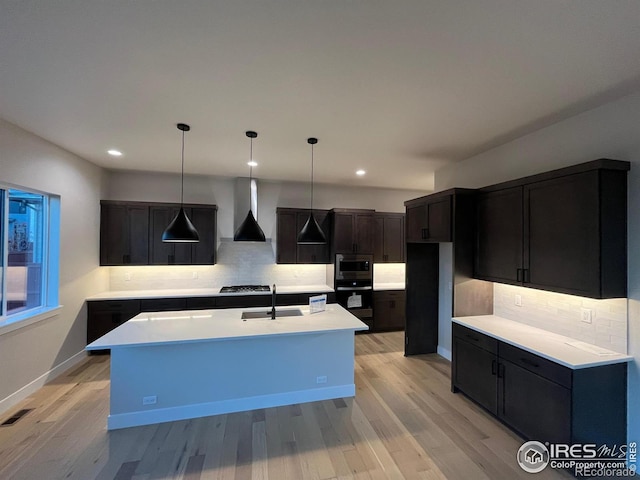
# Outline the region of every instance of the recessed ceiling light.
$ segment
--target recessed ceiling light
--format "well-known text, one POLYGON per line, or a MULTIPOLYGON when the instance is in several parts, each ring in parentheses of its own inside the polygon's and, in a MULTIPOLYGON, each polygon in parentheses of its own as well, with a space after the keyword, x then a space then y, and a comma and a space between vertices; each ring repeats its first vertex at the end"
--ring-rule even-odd
POLYGON ((356 171, 356 174, 359 176, 361 176, 365 175, 366 171, 361 169, 360 169, 356 171))
POLYGON ((112 156, 119 157, 123 155, 121 151, 114 149, 109 149, 107 153, 112 156))
POLYGON ((251 160, 247 162, 247 165, 251 167, 255 167, 259 164, 256 162, 257 161, 251 160))

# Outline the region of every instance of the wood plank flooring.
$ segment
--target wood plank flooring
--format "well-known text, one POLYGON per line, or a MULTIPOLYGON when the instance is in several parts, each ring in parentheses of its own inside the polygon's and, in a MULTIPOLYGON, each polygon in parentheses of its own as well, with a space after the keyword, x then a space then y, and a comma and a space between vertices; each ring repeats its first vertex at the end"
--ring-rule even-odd
MULTIPOLYGON (((450 363, 437 355, 403 356, 403 332, 356 335, 356 397, 280 407, 111 431, 106 430, 109 396, 109 356, 93 356, 78 367, 61 376, 0 417, 0 423, 21 409, 34 409, 12 426, 0 427, 0 478, 13 480, 92 479, 106 480, 197 479, 238 480, 363 479, 531 479, 517 464, 514 457, 523 440, 462 395, 450 393, 450 363)), ((548 469, 536 476, 537 480, 573 478, 566 473, 548 469)))

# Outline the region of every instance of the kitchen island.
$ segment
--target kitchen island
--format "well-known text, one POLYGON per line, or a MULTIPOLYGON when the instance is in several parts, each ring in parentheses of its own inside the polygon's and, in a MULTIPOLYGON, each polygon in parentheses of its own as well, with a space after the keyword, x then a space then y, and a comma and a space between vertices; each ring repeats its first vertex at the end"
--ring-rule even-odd
POLYGON ((338 304, 328 304, 324 312, 311 313, 308 306, 279 307, 278 311, 300 310, 301 316, 284 316, 276 319, 260 318, 241 319, 243 312, 266 312, 265 307, 142 313, 88 345, 87 350, 111 349, 110 413, 107 424, 108 430, 297 403, 354 396, 354 332, 369 328, 338 304))

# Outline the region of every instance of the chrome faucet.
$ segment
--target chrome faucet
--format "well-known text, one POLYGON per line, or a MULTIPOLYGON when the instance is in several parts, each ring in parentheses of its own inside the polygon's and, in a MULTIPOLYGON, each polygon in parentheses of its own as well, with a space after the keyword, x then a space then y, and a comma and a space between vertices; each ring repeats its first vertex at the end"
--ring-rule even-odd
POLYGON ((273 284, 272 289, 272 305, 270 313, 271 313, 271 319, 275 319, 276 317, 276 308, 275 310, 276 302, 276 286, 277 285, 273 284))

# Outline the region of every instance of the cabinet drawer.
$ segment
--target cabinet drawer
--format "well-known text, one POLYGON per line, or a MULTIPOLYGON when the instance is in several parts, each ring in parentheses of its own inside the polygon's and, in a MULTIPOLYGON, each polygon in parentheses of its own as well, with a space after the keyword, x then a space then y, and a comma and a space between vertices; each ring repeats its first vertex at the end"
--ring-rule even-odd
POLYGON ((217 303, 216 302, 216 297, 190 297, 186 299, 186 309, 190 310, 205 309, 211 309, 216 308, 217 303))
POLYGON ((518 366, 519 366, 551 381, 571 389, 572 379, 572 374, 571 369, 541 357, 505 343, 499 342, 499 355, 501 359, 507 360, 518 366))
POLYGON ((186 298, 166 298, 162 299, 145 299, 141 300, 141 312, 167 311, 171 311, 182 310, 186 309, 186 298))
POLYGON ((461 339, 477 346, 492 353, 498 353, 498 340, 461 325, 454 323, 453 326, 453 336, 461 339))
POLYGON ((88 309, 92 312, 126 312, 135 311, 134 317, 140 310, 140 300, 106 300, 104 301, 92 301, 88 302, 88 309))
POLYGON ((217 308, 243 308, 265 306, 271 306, 271 295, 232 295, 228 296, 221 296, 216 299, 217 308))

